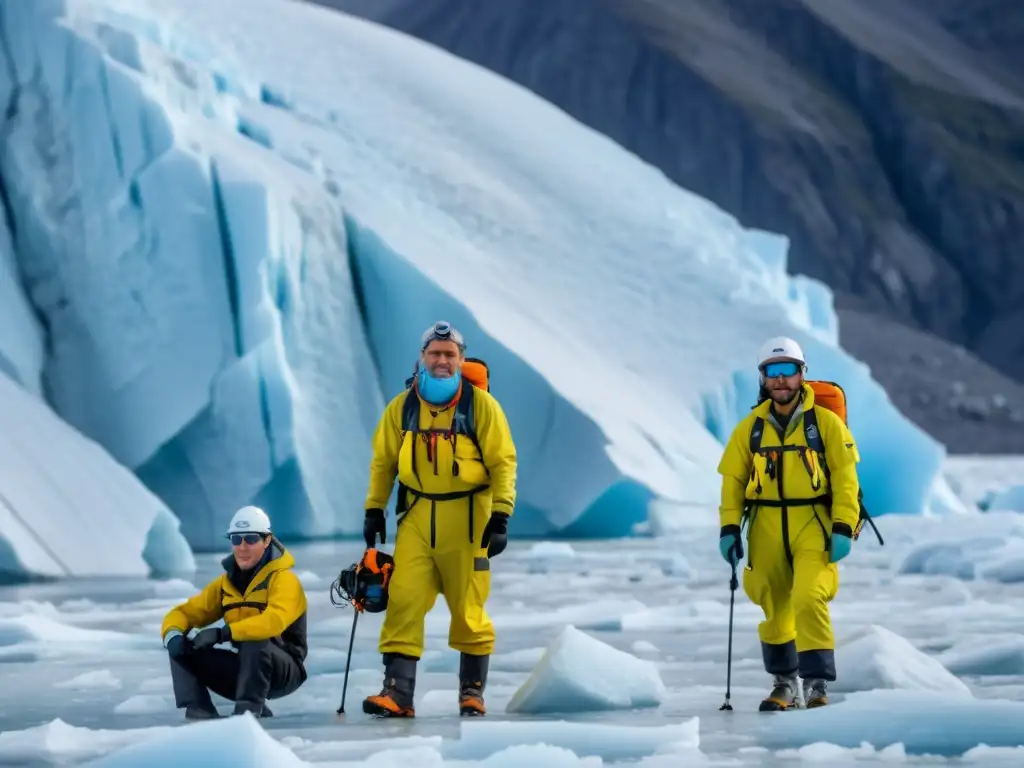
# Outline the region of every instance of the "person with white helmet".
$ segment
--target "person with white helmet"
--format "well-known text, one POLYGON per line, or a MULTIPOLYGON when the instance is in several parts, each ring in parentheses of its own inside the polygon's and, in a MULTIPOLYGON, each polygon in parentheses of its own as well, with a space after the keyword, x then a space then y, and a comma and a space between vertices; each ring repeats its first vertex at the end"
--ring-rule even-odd
POLYGON ((273 715, 265 701, 288 696, 308 679, 304 664, 307 653, 306 611, 308 603, 301 583, 293 570, 294 558, 273 534, 268 514, 256 506, 244 506, 234 514, 225 535, 231 542, 232 553, 222 560, 224 571, 198 594, 172 609, 163 620, 161 635, 169 655, 173 688, 177 707, 184 710, 187 720, 215 718, 220 716, 211 698, 210 691, 235 702, 234 715, 249 712, 260 718, 273 715), (230 643, 238 652, 214 647, 230 643), (201 630, 189 639, 188 635, 192 629, 201 630), (223 626, 209 626, 223 619, 223 626))
MULTIPOLYGON (((719 547, 722 557, 734 567, 743 556, 742 525, 747 524, 747 564, 743 572, 743 591, 765 614, 758 630, 765 670, 774 676, 773 690, 760 706, 761 711, 785 710, 797 705, 797 677, 803 678, 803 699, 808 708, 827 704, 827 683, 835 680, 834 638, 828 605, 837 594, 839 582, 837 563, 850 553, 861 512, 856 464, 860 461, 856 443, 841 415, 816 401, 816 389, 803 379, 807 364, 801 345, 791 338, 777 337, 766 340, 757 358, 761 390, 758 405, 735 427, 717 469, 722 476, 719 547)), ((835 383, 813 382, 837 388, 835 383)))

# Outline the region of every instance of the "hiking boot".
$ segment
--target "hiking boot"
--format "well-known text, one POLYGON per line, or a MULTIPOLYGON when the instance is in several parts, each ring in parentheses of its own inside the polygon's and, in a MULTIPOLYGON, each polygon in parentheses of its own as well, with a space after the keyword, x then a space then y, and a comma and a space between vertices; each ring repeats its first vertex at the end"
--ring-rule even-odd
POLYGON ((259 718, 264 718, 273 717, 273 713, 267 705, 263 704, 258 712, 253 706, 244 704, 236 704, 232 715, 241 715, 248 712, 259 718))
POLYGON ((390 653, 384 654, 385 670, 384 685, 380 694, 367 697, 362 704, 364 713, 378 717, 414 717, 414 693, 417 658, 390 653))
POLYGON ((460 683, 459 706, 461 716, 485 716, 486 710, 483 696, 489 665, 489 655, 478 656, 462 653, 460 660, 460 683))
POLYGON ((217 719, 221 716, 211 702, 210 707, 202 706, 188 706, 185 710, 185 719, 188 721, 195 721, 211 719, 217 719))
POLYGON ((768 697, 761 702, 758 710, 763 712, 787 710, 796 707, 796 696, 798 688, 796 675, 789 676, 781 675, 774 675, 774 686, 768 697))
POLYGON ((805 679, 803 682, 803 695, 806 708, 814 708, 824 706, 828 704, 827 689, 827 682, 822 679, 805 679))

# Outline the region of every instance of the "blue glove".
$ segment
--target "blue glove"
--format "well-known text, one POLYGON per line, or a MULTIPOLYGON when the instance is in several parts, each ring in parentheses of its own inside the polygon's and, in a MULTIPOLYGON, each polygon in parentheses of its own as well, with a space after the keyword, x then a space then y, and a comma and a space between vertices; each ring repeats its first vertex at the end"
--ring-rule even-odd
POLYGON ((720 533, 719 547, 721 555, 729 564, 735 566, 743 556, 743 551, 741 537, 741 532, 739 526, 732 525, 722 526, 720 533))
POLYGON ((840 523, 835 523, 833 527, 831 538, 830 558, 830 562, 834 563, 838 562, 850 554, 852 547, 852 532, 847 525, 840 523))

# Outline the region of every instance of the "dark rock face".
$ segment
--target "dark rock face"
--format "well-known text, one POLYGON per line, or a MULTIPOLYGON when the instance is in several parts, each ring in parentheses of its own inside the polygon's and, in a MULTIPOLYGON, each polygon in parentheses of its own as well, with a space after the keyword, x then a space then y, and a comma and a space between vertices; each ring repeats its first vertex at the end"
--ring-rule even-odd
MULTIPOLYGON (((962 348, 951 345, 930 334, 914 330, 894 320, 854 310, 840 311, 843 347, 860 360, 871 359, 872 374, 886 390, 891 400, 904 415, 956 454, 1024 454, 1024 386, 1000 373, 962 348), (886 343, 879 346, 878 339, 885 339, 886 343)), ((856 416, 851 413, 851 427, 856 428, 856 416)))
POLYGON ((951 363, 971 367, 980 359, 1009 377, 1024 383, 1024 4, 1009 0, 902 0, 898 2, 842 2, 823 0, 315 0, 408 33, 514 80, 663 170, 674 181, 728 210, 747 225, 785 233, 792 239, 790 270, 819 278, 832 287, 844 318, 874 316, 879 322, 859 321, 842 339, 856 338, 854 352, 885 378, 880 368, 894 337, 919 339, 915 329, 968 349, 977 357, 943 353, 951 363))

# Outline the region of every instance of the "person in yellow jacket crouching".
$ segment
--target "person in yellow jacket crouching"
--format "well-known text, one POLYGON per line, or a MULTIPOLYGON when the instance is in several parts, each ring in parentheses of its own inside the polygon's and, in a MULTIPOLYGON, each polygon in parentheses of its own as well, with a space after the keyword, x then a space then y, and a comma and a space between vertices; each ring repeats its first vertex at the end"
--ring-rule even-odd
POLYGON ((770 338, 760 350, 759 367, 763 401, 735 428, 717 468, 722 477, 719 551, 734 566, 742 558, 741 525, 746 519, 748 561, 743 573, 743 591, 765 614, 758 630, 766 672, 775 676, 773 690, 760 706, 761 711, 785 710, 797 704, 797 677, 803 678, 803 697, 806 707, 827 705, 827 683, 836 679, 834 640, 829 607, 840 586, 836 563, 849 554, 860 517, 859 484, 856 468, 859 458, 856 444, 842 417, 815 402, 815 390, 803 380, 806 363, 802 349, 792 338, 770 338))
POLYGON ((514 509, 517 456, 506 415, 490 392, 485 363, 466 357, 463 336, 448 323, 441 321, 426 330, 422 340, 418 369, 405 390, 388 403, 375 432, 363 535, 368 549, 385 540, 385 511, 396 477, 399 482, 397 510, 398 525, 388 603, 379 642, 385 668, 384 690, 362 702, 364 713, 386 717, 414 717, 414 693, 417 661, 423 653, 425 618, 442 592, 450 609, 449 647, 460 652, 460 715, 485 715, 483 693, 495 640, 495 628, 484 607, 490 591, 490 559, 501 553, 507 545, 507 523, 514 509))
POLYGON ((303 587, 292 569, 295 559, 272 534, 269 516, 260 508, 246 505, 234 514, 226 534, 234 551, 222 561, 225 572, 210 582, 201 592, 171 610, 162 622, 161 635, 169 655, 173 688, 177 708, 184 708, 188 720, 215 718, 220 716, 210 696, 210 691, 235 702, 234 715, 249 712, 260 718, 273 715, 265 700, 288 696, 308 679, 304 664, 307 653, 306 613, 307 602, 303 587), (215 645, 231 643, 238 651, 215 649, 215 645), (190 640, 189 631, 206 626, 190 640), (223 617, 224 626, 209 626, 223 617))

